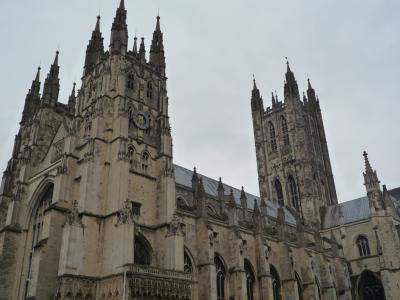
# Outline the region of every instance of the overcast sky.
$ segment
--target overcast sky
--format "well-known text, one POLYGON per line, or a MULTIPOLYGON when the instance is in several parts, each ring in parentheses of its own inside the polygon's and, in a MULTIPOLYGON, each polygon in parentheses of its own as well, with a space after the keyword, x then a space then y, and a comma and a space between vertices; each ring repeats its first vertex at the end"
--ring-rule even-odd
MULTIPOLYGON (((306 79, 309 75, 320 99, 339 200, 346 201, 365 194, 362 175, 363 167, 362 150, 368 150, 373 167, 377 169, 380 180, 390 188, 400 186, 400 138, 399 134, 400 84, 400 1, 396 0, 316 0, 288 1, 252 0, 125 0, 128 13, 128 24, 131 48, 135 30, 139 37, 145 37, 148 50, 156 17, 159 8, 166 51, 170 111, 174 142, 174 161, 190 169, 196 166, 199 172, 214 178, 222 177, 224 182, 239 187, 243 185, 247 191, 258 194, 257 175, 250 106, 252 78, 254 72, 266 105, 270 105, 270 92, 276 90, 282 100, 286 55, 302 91, 306 89, 306 79)), ((58 46, 60 50, 61 80, 60 102, 66 102, 74 80, 80 82, 86 46, 95 24, 97 13, 101 13, 101 28, 108 48, 111 25, 119 0, 0 0, 0 34, 2 41, 0 56, 1 109, 0 114, 0 167, 3 171, 11 154, 14 137, 18 130, 25 96, 39 64, 42 65, 42 84, 58 46)))

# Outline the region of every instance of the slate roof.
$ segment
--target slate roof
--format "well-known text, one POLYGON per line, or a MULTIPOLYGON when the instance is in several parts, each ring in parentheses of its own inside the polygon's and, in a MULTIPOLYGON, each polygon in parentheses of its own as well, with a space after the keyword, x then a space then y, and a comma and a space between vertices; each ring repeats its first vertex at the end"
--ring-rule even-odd
MULTIPOLYGON (((329 228, 339 226, 341 221, 340 218, 340 211, 342 211, 344 225, 350 223, 363 220, 369 218, 370 215, 368 197, 363 197, 348 201, 332 206, 327 207, 323 224, 323 228, 329 228)), ((392 198, 393 202, 400 213, 400 187, 388 191, 392 198)))
MULTIPOLYGON (((192 181, 193 171, 177 165, 174 165, 175 171, 175 177, 176 183, 183 186, 192 189, 192 181)), ((202 179, 205 191, 209 196, 217 197, 218 193, 217 190, 219 181, 200 174, 198 172, 198 177, 202 179)), ((271 201, 266 201, 266 211, 262 212, 265 215, 267 215, 273 218, 276 218, 279 204, 271 201)), ((226 184, 223 184, 225 192, 225 195, 229 195, 232 188, 235 201, 237 205, 241 205, 240 200, 241 190, 230 186, 226 184)), ((251 194, 246 192, 247 203, 247 207, 251 210, 254 206, 254 200, 256 200, 260 208, 260 197, 251 194)), ((284 208, 285 212, 285 220, 288 224, 292 225, 296 225, 296 219, 287 208, 284 208)))

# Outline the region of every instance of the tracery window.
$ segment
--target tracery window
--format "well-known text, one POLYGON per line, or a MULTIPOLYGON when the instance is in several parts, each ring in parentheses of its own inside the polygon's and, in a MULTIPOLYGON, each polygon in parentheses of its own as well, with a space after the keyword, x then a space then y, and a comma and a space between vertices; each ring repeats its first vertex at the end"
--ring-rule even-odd
POLYGON ((277 198, 279 204, 283 206, 284 204, 283 193, 282 186, 279 180, 277 178, 274 183, 275 187, 276 194, 277 198))
POLYGON ((281 300, 281 284, 279 275, 277 271, 274 266, 270 265, 270 271, 272 279, 272 286, 273 296, 273 300, 281 300))
POLYGON ((187 273, 193 273, 193 265, 191 260, 189 256, 185 250, 184 255, 184 272, 187 273))
POLYGON ((148 99, 152 99, 153 97, 153 84, 150 82, 148 82, 147 87, 147 97, 148 99))
POLYGON ((127 85, 128 89, 133 90, 134 88, 134 81, 135 77, 133 72, 131 72, 128 74, 128 78, 127 85))
POLYGON ((291 198, 292 206, 298 211, 300 210, 300 206, 298 190, 296 183, 293 177, 290 175, 288 178, 290 194, 291 198))
POLYGON ((145 151, 142 155, 142 171, 147 172, 148 170, 149 154, 146 152, 145 151))
POLYGON ((51 204, 53 192, 53 185, 51 185, 51 186, 47 188, 40 201, 36 210, 33 221, 33 232, 32 247, 33 247, 40 241, 43 227, 44 216, 46 210, 51 204))
POLYGON ((357 239, 357 243, 356 241, 359 251, 359 253, 361 257, 368 256, 371 254, 370 251, 369 242, 367 237, 365 236, 359 236, 357 239))
POLYGON ((225 285, 226 271, 223 263, 220 257, 216 256, 215 255, 214 261, 216 269, 217 291, 217 300, 224 300, 225 298, 225 285))
POLYGON ((42 232, 44 223, 44 219, 46 211, 51 204, 53 195, 54 186, 52 185, 48 186, 42 195, 34 211, 32 220, 30 224, 31 244, 31 250, 29 254, 28 265, 28 271, 27 269, 28 279, 26 280, 25 291, 25 297, 29 296, 28 295, 29 284, 29 280, 32 276, 31 271, 32 273, 32 261, 35 248, 43 237, 42 236, 42 232))
POLYGON ((285 146, 289 145, 290 143, 289 136, 288 127, 286 119, 282 116, 281 118, 281 122, 283 137, 283 141, 285 146))
POLYGON ((254 289, 255 277, 253 272, 252 267, 249 261, 245 259, 244 266, 246 277, 246 284, 247 296, 247 300, 254 300, 254 289))
POLYGON ((271 149, 272 151, 276 151, 277 149, 276 135, 274 126, 271 121, 270 123, 269 121, 269 129, 270 139, 271 149))
POLYGON ((151 259, 151 251, 147 241, 143 238, 139 236, 135 236, 134 247, 134 264, 143 265, 150 265, 151 259))

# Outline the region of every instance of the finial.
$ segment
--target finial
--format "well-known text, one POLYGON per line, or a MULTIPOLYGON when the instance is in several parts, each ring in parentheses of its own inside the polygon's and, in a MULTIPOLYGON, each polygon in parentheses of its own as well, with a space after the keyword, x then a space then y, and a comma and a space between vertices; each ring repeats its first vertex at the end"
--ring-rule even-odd
POLYGON ((125 7, 124 0, 121 0, 119 8, 121 9, 125 9, 125 7))
POLYGON ((252 75, 253 79, 253 89, 256 90, 257 88, 255 76, 254 74, 252 75))
POLYGON ((364 160, 365 162, 365 166, 366 170, 370 170, 372 169, 369 161, 368 154, 366 151, 363 151, 364 160))
POLYGON ((39 68, 38 66, 36 75, 35 80, 37 82, 38 82, 40 78, 40 74, 41 68, 39 64, 39 68))
POLYGON ((312 87, 309 76, 307 74, 308 88, 308 89, 312 89, 312 87))
POLYGON ((56 54, 53 65, 58 65, 59 50, 59 46, 56 52, 56 54))
POLYGON ((286 56, 285 58, 287 67, 287 71, 289 72, 290 71, 290 67, 288 57, 286 56))

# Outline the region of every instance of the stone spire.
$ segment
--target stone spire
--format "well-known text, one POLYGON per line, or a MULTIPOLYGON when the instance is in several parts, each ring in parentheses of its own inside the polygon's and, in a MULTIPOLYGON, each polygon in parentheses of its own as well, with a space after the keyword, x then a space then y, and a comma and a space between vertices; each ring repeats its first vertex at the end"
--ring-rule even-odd
POLYGON ((70 97, 69 95, 68 106, 69 108, 71 113, 74 113, 75 109, 76 99, 76 90, 75 92, 76 87, 76 83, 74 81, 73 86, 73 87, 70 97))
POLYGON ((52 64, 49 72, 45 80, 43 92, 42 102, 45 104, 54 105, 58 100, 59 92, 60 88, 59 79, 59 67, 58 63, 59 51, 57 51, 56 54, 53 64, 52 64))
POLYGON ((100 30, 100 16, 98 16, 95 28, 92 33, 92 35, 86 50, 85 66, 85 73, 89 72, 96 64, 99 59, 100 59, 104 52, 104 47, 102 34, 100 30))
POLYGON ((38 104, 39 104, 40 98, 40 72, 41 68, 39 67, 38 66, 37 72, 35 78, 32 82, 31 87, 28 92, 26 96, 23 112, 22 118, 21 122, 23 122, 33 115, 38 104))
POLYGON ((263 110, 263 101, 261 95, 260 97, 260 92, 256 84, 256 81, 253 74, 253 85, 251 101, 251 106, 253 111, 262 110, 263 110))
POLYGON ((285 76, 286 79, 284 89, 285 101, 291 99, 300 99, 298 85, 293 72, 292 72, 290 68, 289 61, 287 61, 287 70, 285 76))
POLYGON ((364 179, 364 184, 368 193, 376 191, 380 191, 380 186, 379 184, 380 182, 377 175, 376 170, 373 170, 369 161, 367 152, 365 150, 363 153, 365 164, 365 172, 363 173, 364 179))
POLYGON ((163 75, 165 75, 165 69, 166 65, 165 61, 165 57, 163 41, 163 34, 160 28, 160 18, 161 17, 157 16, 156 27, 153 33, 153 37, 151 46, 150 51, 150 56, 149 60, 150 64, 151 64, 156 67, 157 71, 161 73, 163 75))
POLYGON ((126 21, 127 16, 127 12, 125 8, 124 0, 121 0, 120 5, 116 12, 116 16, 115 17, 112 25, 110 45, 110 54, 117 53, 126 54, 127 50, 128 42, 128 31, 126 21))
POLYGON ((139 58, 142 63, 145 63, 146 61, 146 53, 144 39, 142 36, 141 41, 141 42, 139 50, 139 58))

